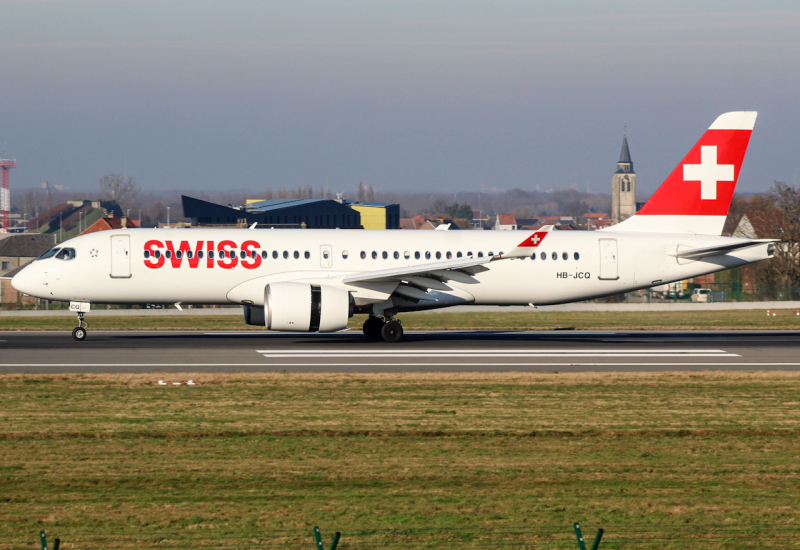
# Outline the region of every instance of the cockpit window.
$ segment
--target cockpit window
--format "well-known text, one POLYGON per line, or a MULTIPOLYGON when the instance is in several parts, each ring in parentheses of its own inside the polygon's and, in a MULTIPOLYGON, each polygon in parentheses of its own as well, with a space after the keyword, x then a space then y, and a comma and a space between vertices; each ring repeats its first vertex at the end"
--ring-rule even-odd
POLYGON ((50 250, 38 258, 36 260, 40 260, 52 257, 58 253, 61 249, 62 248, 58 247, 50 250))
POLYGON ((75 249, 69 248, 63 248, 56 256, 56 258, 62 260, 71 260, 75 258, 76 254, 75 249))

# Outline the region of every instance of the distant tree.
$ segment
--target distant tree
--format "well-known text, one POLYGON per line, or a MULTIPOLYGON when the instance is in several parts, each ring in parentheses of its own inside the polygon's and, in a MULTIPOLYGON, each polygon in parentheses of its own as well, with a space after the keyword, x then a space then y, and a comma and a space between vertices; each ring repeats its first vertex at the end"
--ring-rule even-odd
POLYGON ((357 199, 358 201, 362 201, 366 200, 365 198, 366 194, 365 189, 363 182, 359 182, 357 193, 357 199))
POLYGON ((325 199, 332 199, 333 197, 332 190, 331 192, 330 188, 326 188, 325 193, 325 199))
POLYGON ((273 198, 273 193, 271 189, 267 189, 265 193, 265 200, 272 200, 273 198))
POLYGON ((439 198, 434 201, 429 208, 429 214, 433 215, 440 214, 446 214, 447 210, 448 210, 449 206, 445 200, 439 198))
POLYGON ((282 187, 278 189, 277 194, 277 198, 280 199, 285 199, 289 198, 289 194, 287 190, 283 187, 282 187))
POLYGON ((368 186, 365 186, 364 200, 368 202, 372 202, 375 201, 375 197, 373 187, 370 185, 366 185, 368 186))
POLYGON ((126 178, 118 174, 110 174, 100 178, 99 185, 102 201, 115 202, 121 206, 124 206, 140 192, 139 186, 130 177, 126 178))
POLYGON ((446 212, 448 216, 454 219, 463 219, 472 220, 473 216, 473 210, 471 206, 466 203, 460 205, 458 202, 454 202, 451 206, 447 207, 446 212))

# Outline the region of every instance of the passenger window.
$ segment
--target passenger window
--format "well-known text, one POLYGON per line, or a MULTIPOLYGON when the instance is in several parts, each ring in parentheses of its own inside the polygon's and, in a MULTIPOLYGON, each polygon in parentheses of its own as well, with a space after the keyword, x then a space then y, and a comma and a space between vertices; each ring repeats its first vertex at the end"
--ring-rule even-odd
POLYGON ((306 259, 310 259, 310 253, 309 251, 305 251, 304 254, 304 258, 306 259))
MULTIPOLYGON (((213 250, 209 250, 208 255, 209 259, 214 259, 215 254, 213 250)), ((157 250, 157 255, 156 257, 158 258, 160 253, 157 250)))
POLYGON ((534 252, 531 257, 532 260, 535 260, 537 256, 536 252, 534 252))
POLYGON ((349 254, 347 250, 344 250, 342 253, 342 257, 343 259, 347 259, 349 254))
MULTIPOLYGON (((156 250, 155 253, 155 257, 158 259, 162 258, 161 257, 161 252, 158 250, 156 250)), ((210 252, 212 259, 213 257, 213 252, 210 252)))
POLYGON ((551 256, 553 260, 557 260, 558 259, 558 255, 557 252, 552 252, 552 254, 551 256))
POLYGON ((166 253, 165 254, 166 258, 170 259, 172 255, 171 253, 172 252, 168 250, 164 252, 166 253))
POLYGON ((372 259, 377 259, 377 253, 378 252, 374 251, 372 253, 372 259))
MULTIPOLYGON (((252 250, 250 255, 252 259, 255 259, 257 256, 257 252, 254 250, 252 250)), ((191 253, 192 252, 188 253, 191 254, 191 253)))
POLYGON ((567 252, 563 252, 562 255, 562 259, 564 260, 568 260, 568 254, 567 252))
POLYGON ((437 250, 436 255, 436 259, 441 259, 441 252, 438 252, 437 250))
POLYGON ((288 251, 284 251, 283 253, 283 257, 284 259, 288 259, 289 258, 289 254, 288 251))
POLYGON ((483 253, 484 252, 479 251, 477 255, 480 259, 481 258, 484 256, 483 253))
POLYGON ((398 251, 395 251, 393 254, 394 259, 399 259, 399 255, 400 256, 398 251))
POLYGON ((236 251, 231 250, 229 253, 229 257, 230 259, 234 259, 236 255, 235 252, 236 251))
POLYGON ((461 258, 462 257, 462 253, 460 252, 461 251, 457 252, 457 258, 461 258))
POLYGON ((418 251, 416 251, 414 255, 415 257, 415 259, 419 260, 420 258, 420 252, 418 251))
POLYGON ((426 259, 430 259, 431 257, 431 253, 428 251, 425 252, 425 257, 426 259))
POLYGON ((203 251, 198 251, 197 253, 197 257, 200 259, 201 259, 205 256, 204 255, 203 251))
POLYGON ((54 256, 61 250, 60 246, 59 248, 54 248, 50 250, 38 258, 38 260, 49 258, 54 256))
POLYGON ((293 252, 294 259, 299 259, 299 253, 298 251, 294 251, 294 254, 293 252))
POLYGON ((541 252, 540 256, 541 260, 546 260, 547 258, 547 256, 545 252, 541 252))
POLYGON ((177 259, 181 259, 182 257, 182 252, 183 251, 179 250, 175 252, 175 256, 177 259))
POLYGON ((383 251, 382 256, 383 260, 388 259, 388 253, 385 251, 383 251))
POLYGON ((268 255, 267 251, 263 250, 262 249, 261 255, 262 259, 267 259, 268 255))
POLYGON ((145 250, 144 253, 144 258, 146 259, 150 258, 150 252, 147 250, 145 250))
POLYGON ((193 254, 192 251, 187 251, 187 257, 188 259, 192 259, 193 258, 193 254))
POLYGON ((468 250, 467 255, 469 257, 473 256, 473 254, 470 250, 469 252, 468 250))
POLYGON ((273 259, 278 259, 279 255, 278 251, 273 251, 272 255, 273 257, 273 259))
POLYGON ((489 254, 488 255, 489 257, 493 257, 494 255, 495 254, 491 251, 487 253, 489 254))
POLYGON ((574 258, 576 261, 580 259, 580 256, 578 252, 575 252, 574 254, 574 258))
POLYGON ((366 259, 366 252, 364 251, 362 251, 360 255, 361 257, 361 259, 366 259))
POLYGON ((404 254, 404 259, 408 260, 408 258, 409 260, 411 255, 410 251, 405 251, 404 254))

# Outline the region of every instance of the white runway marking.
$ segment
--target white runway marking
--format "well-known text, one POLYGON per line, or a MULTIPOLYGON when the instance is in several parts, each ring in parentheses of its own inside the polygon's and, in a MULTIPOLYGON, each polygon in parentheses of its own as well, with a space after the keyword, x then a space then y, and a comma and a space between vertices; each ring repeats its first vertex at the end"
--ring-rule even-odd
POLYGON ((737 354, 728 353, 723 350, 691 350, 687 349, 671 350, 661 349, 645 350, 615 349, 588 349, 584 350, 564 349, 513 350, 509 349, 477 350, 466 352, 460 349, 422 350, 418 349, 356 350, 326 349, 318 350, 255 350, 266 358, 284 359, 289 358, 352 358, 356 359, 381 357, 388 358, 457 358, 461 357, 490 359, 503 358, 589 357, 705 357, 741 357, 737 354))
MULTIPOLYGON (((406 367, 435 366, 479 367, 496 366, 519 367, 567 366, 574 367, 606 367, 611 366, 630 367, 636 363, 624 362, 576 362, 522 363, 518 362, 510 363, 448 363, 416 361, 415 362, 399 363, 324 363, 70 363, 12 363, 0 364, 0 368, 9 367, 50 367, 54 368, 73 367, 104 367, 108 368, 121 367, 153 368, 170 367, 302 367, 369 366, 380 367, 395 366, 406 367)), ((778 363, 768 362, 764 363, 746 362, 647 362, 639 365, 668 367, 703 366, 739 367, 800 367, 800 363, 778 363)))

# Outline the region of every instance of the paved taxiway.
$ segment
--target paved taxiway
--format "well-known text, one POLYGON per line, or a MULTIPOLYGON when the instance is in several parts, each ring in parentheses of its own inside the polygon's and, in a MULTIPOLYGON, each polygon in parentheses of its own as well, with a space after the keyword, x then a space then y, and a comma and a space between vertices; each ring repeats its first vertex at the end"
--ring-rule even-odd
POLYGON ((270 372, 286 370, 292 372, 365 372, 560 371, 749 370, 800 370, 800 331, 764 332, 655 332, 523 331, 407 332, 403 343, 391 345, 380 342, 366 342, 361 333, 347 332, 332 334, 288 334, 245 332, 146 331, 90 331, 87 341, 76 343, 68 332, 0 332, 0 373, 132 372, 270 372))

